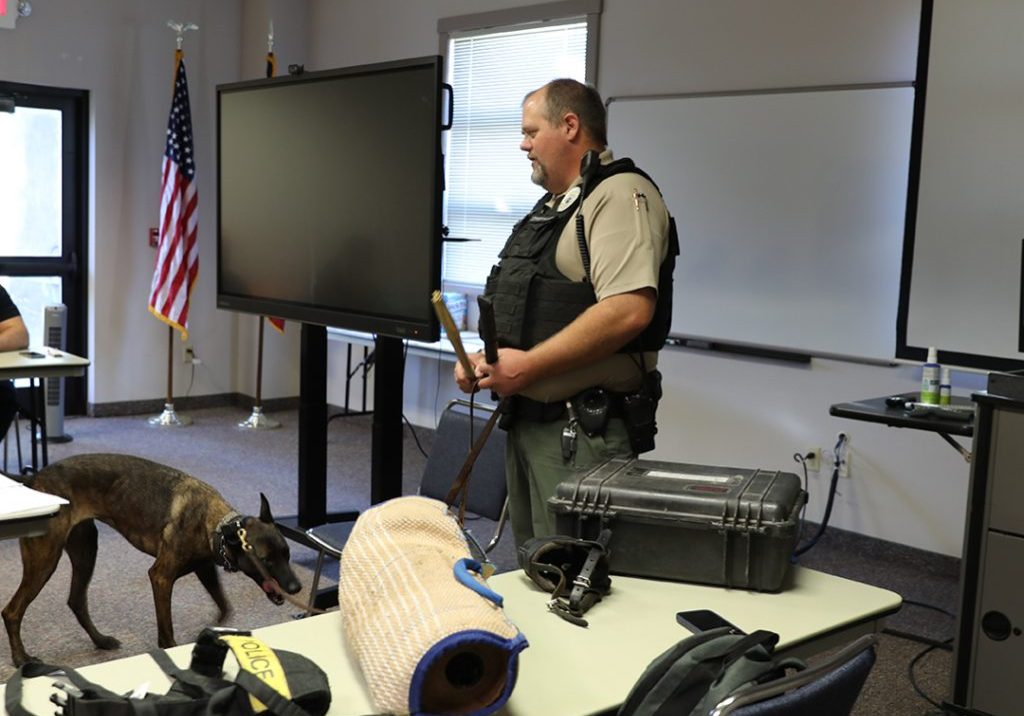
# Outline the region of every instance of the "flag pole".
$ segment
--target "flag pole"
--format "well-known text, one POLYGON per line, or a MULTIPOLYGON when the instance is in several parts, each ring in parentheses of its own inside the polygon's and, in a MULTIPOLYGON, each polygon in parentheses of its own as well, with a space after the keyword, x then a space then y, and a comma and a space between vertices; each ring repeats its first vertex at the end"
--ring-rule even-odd
MULTIPOLYGON (((280 427, 280 422, 269 418, 263 414, 262 409, 261 389, 262 383, 265 317, 260 314, 258 324, 258 341, 255 398, 252 412, 248 418, 237 424, 240 429, 272 429, 280 427)), ((269 25, 268 38, 268 47, 266 59, 266 74, 268 78, 274 76, 276 67, 276 59, 273 52, 273 42, 274 38, 273 21, 271 20, 269 25)), ((279 329, 283 331, 283 325, 279 329)))
MULTIPOLYGON (((148 419, 148 425, 156 427, 184 427, 192 424, 192 418, 185 416, 179 416, 175 411, 173 403, 173 360, 174 350, 173 339, 176 322, 162 310, 158 310, 156 301, 157 290, 161 284, 157 279, 161 276, 160 261, 158 257, 158 265, 154 276, 153 293, 150 302, 150 311, 168 324, 168 347, 167 386, 164 410, 160 415, 148 419)), ((182 46, 185 32, 198 29, 197 25, 190 23, 179 23, 168 20, 167 25, 176 32, 175 68, 173 84, 172 118, 177 105, 177 88, 179 70, 183 71, 182 64, 183 51, 182 46)), ((186 293, 186 309, 181 319, 180 328, 183 332, 183 336, 187 336, 187 308, 188 296, 197 271, 196 266, 184 289, 186 293)), ((185 90, 185 114, 188 115, 187 90, 185 90)), ((161 234, 161 252, 165 237, 161 234)), ((191 145, 191 136, 186 138, 191 145)), ((162 204, 161 212, 166 208, 162 204)), ((187 133, 191 134, 190 126, 187 133)), ((189 126, 191 121, 188 116, 189 126)), ((182 82, 184 87, 184 76, 182 82)))
POLYGON ((176 414, 173 402, 173 340, 174 330, 173 326, 168 326, 168 349, 167 382, 166 400, 163 412, 159 416, 155 416, 148 419, 148 425, 156 427, 184 427, 192 424, 192 419, 187 416, 176 414))
POLYGON ((261 392, 265 317, 260 314, 258 324, 258 341, 256 387, 255 398, 252 412, 248 418, 237 425, 240 429, 272 429, 280 427, 281 422, 268 418, 262 411, 262 405, 261 392))

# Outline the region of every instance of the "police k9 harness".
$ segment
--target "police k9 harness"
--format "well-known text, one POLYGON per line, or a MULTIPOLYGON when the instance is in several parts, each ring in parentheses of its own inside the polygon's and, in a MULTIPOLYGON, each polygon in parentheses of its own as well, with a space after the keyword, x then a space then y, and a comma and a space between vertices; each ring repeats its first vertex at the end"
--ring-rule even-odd
POLYGON ((331 695, 327 676, 313 661, 297 653, 272 649, 248 632, 229 629, 207 628, 198 637, 188 669, 179 668, 163 650, 151 651, 150 656, 173 681, 170 689, 164 694, 150 693, 145 685, 125 696, 88 680, 73 669, 32 662, 22 665, 7 684, 4 707, 10 716, 39 716, 22 704, 23 681, 62 672, 65 681, 53 681, 50 702, 56 706, 55 716, 272 716, 323 716, 330 709, 331 695), (238 672, 230 678, 222 671, 225 657, 230 649, 238 662, 238 672))

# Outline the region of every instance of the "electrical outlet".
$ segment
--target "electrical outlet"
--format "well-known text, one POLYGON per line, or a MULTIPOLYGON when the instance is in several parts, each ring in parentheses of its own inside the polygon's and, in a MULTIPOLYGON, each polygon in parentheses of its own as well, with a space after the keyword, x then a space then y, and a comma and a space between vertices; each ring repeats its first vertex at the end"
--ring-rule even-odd
POLYGON ((835 457, 832 451, 828 449, 823 449, 821 455, 821 468, 830 474, 834 465, 835 457))
POLYGON ((183 350, 183 362, 186 364, 192 364, 199 363, 196 356, 194 346, 185 346, 183 350))
POLYGON ((809 472, 820 472, 821 466, 821 460, 822 452, 820 447, 815 446, 815 447, 806 448, 803 453, 804 457, 804 464, 809 472))

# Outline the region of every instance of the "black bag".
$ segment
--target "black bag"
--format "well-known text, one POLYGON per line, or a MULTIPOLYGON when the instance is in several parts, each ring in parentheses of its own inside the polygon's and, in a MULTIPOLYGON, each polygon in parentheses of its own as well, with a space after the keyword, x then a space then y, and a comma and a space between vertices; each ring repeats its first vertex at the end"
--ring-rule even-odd
POLYGON ((21 705, 22 680, 62 672, 71 686, 58 681, 52 683, 56 691, 50 700, 57 705, 56 716, 252 716, 256 713, 252 700, 256 699, 267 707, 259 713, 276 716, 323 716, 329 709, 331 696, 327 676, 312 660, 292 652, 271 650, 245 633, 233 632, 232 636, 247 637, 252 645, 235 647, 236 654, 247 652, 253 656, 254 671, 265 673, 276 669, 276 665, 268 666, 276 658, 291 697, 285 696, 246 668, 243 658, 239 658, 240 668, 233 681, 223 678, 221 670, 228 645, 215 630, 205 629, 197 641, 189 669, 179 669, 163 650, 149 653, 174 682, 166 694, 147 694, 142 698, 119 695, 91 682, 72 669, 39 663, 24 664, 7 683, 5 706, 10 716, 38 716, 21 705))
POLYGON ((697 633, 684 639, 652 661, 631 690, 625 702, 618 712, 618 716, 704 716, 728 696, 749 685, 766 682, 783 676, 787 668, 803 671, 808 665, 797 658, 774 659, 773 652, 779 636, 772 632, 758 630, 749 635, 737 634, 728 626, 697 633))

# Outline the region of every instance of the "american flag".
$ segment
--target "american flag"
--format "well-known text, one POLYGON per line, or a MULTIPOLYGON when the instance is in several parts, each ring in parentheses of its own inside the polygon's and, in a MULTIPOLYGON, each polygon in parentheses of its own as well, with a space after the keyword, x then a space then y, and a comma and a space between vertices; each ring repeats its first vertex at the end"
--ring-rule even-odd
POLYGON ((185 65, 179 51, 176 55, 174 91, 168 123, 165 149, 162 165, 161 210, 158 252, 149 301, 149 311, 158 318, 181 332, 183 341, 188 335, 189 297, 198 274, 197 220, 197 199, 191 116, 185 65))

